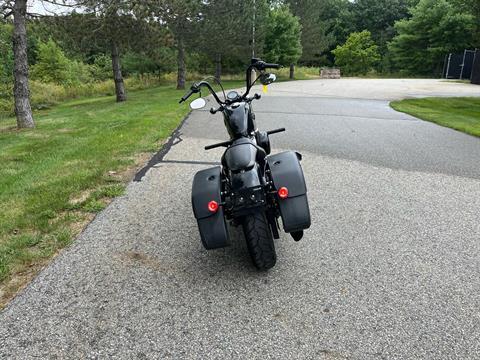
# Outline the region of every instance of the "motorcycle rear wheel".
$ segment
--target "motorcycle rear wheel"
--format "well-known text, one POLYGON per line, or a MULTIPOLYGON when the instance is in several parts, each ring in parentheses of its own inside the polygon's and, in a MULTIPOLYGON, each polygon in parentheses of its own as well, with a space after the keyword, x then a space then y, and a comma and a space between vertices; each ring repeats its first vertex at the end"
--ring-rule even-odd
POLYGON ((255 266, 260 270, 267 270, 273 267, 276 263, 276 253, 273 238, 269 224, 263 211, 258 211, 244 217, 243 223, 243 230, 250 255, 255 266))

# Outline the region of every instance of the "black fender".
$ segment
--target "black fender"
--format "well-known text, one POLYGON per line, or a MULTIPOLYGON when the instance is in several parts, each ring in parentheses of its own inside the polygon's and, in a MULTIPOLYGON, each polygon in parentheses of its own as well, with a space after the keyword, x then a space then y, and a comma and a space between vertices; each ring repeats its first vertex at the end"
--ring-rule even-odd
POLYGON ((249 188, 256 187, 261 185, 261 181, 259 175, 258 169, 256 163, 250 170, 246 170, 242 172, 236 173, 231 173, 231 185, 233 190, 236 191, 249 188))
POLYGON ((256 141, 258 146, 260 147, 265 151, 266 155, 269 155, 271 151, 271 148, 269 136, 267 132, 265 131, 257 131, 255 135, 256 137, 256 141))
POLYGON ((194 177, 192 188, 192 205, 195 218, 196 218, 203 245, 207 250, 224 247, 230 245, 229 236, 225 219, 223 207, 219 206, 217 212, 211 212, 208 208, 208 203, 215 200, 218 204, 222 203, 221 191, 222 187, 221 171, 221 167, 218 166, 197 172, 194 177))
POLYGON ((288 194, 287 198, 283 199, 276 195, 283 226, 285 232, 289 233, 301 231, 310 227, 311 221, 307 195, 307 190, 303 172, 300 163, 301 155, 292 151, 288 151, 277 154, 268 156, 267 161, 270 172, 271 179, 276 190, 278 190, 282 187, 288 188, 288 194))

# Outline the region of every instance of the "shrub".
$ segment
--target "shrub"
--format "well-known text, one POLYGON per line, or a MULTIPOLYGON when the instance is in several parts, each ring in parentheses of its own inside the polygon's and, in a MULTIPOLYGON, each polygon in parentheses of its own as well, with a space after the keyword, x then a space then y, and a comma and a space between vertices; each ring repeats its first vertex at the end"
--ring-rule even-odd
POLYGON ((14 113, 13 92, 13 83, 0 83, 0 117, 12 114, 14 113))
POLYGON ((93 64, 89 67, 93 78, 97 81, 104 81, 112 77, 112 66, 111 57, 107 55, 103 54, 98 54, 100 55, 95 56, 93 60, 93 64))
POLYGON ((91 66, 87 65, 82 62, 68 59, 60 47, 51 39, 44 43, 39 43, 38 48, 37 60, 36 64, 31 67, 31 79, 40 81, 46 83, 52 83, 60 85, 75 85, 84 83, 88 83, 93 81, 91 66))
POLYGON ((154 73, 157 69, 157 65, 155 61, 148 57, 144 55, 137 53, 131 52, 127 52, 122 58, 122 68, 125 75, 134 74, 140 74, 142 75, 148 73, 154 73))
POLYGON ((41 81, 46 83, 67 84, 69 80, 70 61, 66 57, 63 52, 51 38, 48 42, 39 44, 38 49, 38 59, 36 64, 31 67, 31 79, 41 81))
POLYGON ((92 69, 94 65, 87 65, 80 61, 74 61, 70 61, 68 69, 68 78, 67 85, 74 85, 79 84, 90 83, 94 81, 93 73, 92 69))
POLYGON ((351 33, 344 45, 338 46, 332 52, 335 56, 335 64, 341 68, 343 73, 347 75, 367 74, 380 59, 380 56, 378 52, 378 47, 371 38, 371 32, 364 30, 364 31, 351 33))
POLYGON ((12 81, 13 69, 13 61, 12 38, 11 40, 12 33, 12 29, 10 25, 4 24, 0 24, 0 83, 8 83, 12 81))

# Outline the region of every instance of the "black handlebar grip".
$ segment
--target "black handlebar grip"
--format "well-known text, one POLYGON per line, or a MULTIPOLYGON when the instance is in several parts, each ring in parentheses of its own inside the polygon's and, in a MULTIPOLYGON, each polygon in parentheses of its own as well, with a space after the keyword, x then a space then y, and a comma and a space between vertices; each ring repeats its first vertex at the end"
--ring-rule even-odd
POLYGON ((280 129, 276 129, 268 131, 267 132, 268 136, 269 135, 277 133, 283 132, 287 129, 283 128, 278 128, 280 129))
POLYGON ((191 90, 190 89, 189 93, 188 93, 182 97, 180 101, 178 102, 181 103, 187 100, 194 92, 191 90))
POLYGON ((223 109, 223 106, 221 106, 217 108, 216 109, 212 107, 210 110, 211 115, 212 114, 216 114, 219 111, 223 111, 224 107, 223 109))
POLYGON ((205 146, 204 148, 205 150, 209 150, 215 148, 224 146, 228 146, 232 144, 232 141, 230 140, 227 141, 218 143, 210 145, 205 146))

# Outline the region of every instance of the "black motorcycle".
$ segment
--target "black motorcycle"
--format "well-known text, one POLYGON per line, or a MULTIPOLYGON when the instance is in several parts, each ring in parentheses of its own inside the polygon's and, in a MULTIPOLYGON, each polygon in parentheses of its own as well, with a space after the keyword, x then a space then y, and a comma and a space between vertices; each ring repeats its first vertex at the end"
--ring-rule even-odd
MULTIPOLYGON (((300 162, 301 156, 298 152, 288 151, 269 156, 271 150, 269 135, 285 131, 285 128, 268 131, 258 131, 251 103, 261 97, 258 93, 249 97, 250 89, 258 79, 264 85, 270 85, 277 77, 264 71, 268 69, 278 69, 279 65, 266 63, 258 59, 252 59, 246 73, 246 91, 243 95, 231 90, 221 101, 207 80, 192 84, 190 91, 179 101, 184 103, 192 94, 200 93, 201 88, 207 88, 220 107, 209 109, 213 115, 219 111, 223 112, 224 122, 230 136, 230 140, 207 146, 205 150, 221 147, 227 148, 221 159, 221 165, 196 172, 194 177, 192 191, 192 205, 203 245, 207 250, 229 246, 229 235, 226 224, 228 220, 234 226, 242 225, 249 252, 256 267, 261 270, 272 268, 276 262, 276 253, 273 239, 279 239, 279 217, 281 217, 284 231, 290 234, 296 242, 303 238, 303 230, 309 228, 311 222, 305 181, 300 162), (252 82, 252 70, 258 72, 259 76, 252 82)), ((192 109, 200 109, 206 105, 206 101, 200 97, 193 101, 190 105, 192 109)))

